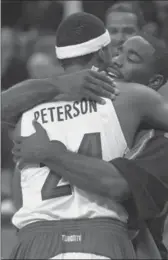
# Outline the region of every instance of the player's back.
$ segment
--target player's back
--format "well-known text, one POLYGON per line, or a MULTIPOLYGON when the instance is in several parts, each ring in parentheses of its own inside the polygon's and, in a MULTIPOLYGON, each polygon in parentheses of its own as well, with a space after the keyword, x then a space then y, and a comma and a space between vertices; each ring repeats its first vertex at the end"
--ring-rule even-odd
MULTIPOLYGON (((50 140, 59 140, 71 151, 97 157, 107 161, 120 156, 123 156, 127 148, 127 144, 120 126, 115 110, 111 101, 106 99, 106 105, 103 106, 91 101, 82 100, 81 102, 76 101, 72 102, 55 102, 45 103, 37 106, 23 114, 20 124, 22 136, 28 136, 34 133, 34 129, 32 124, 33 118, 40 122, 47 132, 50 140)), ((20 228, 32 222, 43 220, 56 220, 70 218, 91 218, 104 216, 117 218, 126 221, 126 215, 123 208, 116 203, 95 195, 90 194, 71 186, 58 175, 43 165, 28 165, 21 170, 21 184, 23 200, 23 207, 13 216, 13 223, 20 228)))

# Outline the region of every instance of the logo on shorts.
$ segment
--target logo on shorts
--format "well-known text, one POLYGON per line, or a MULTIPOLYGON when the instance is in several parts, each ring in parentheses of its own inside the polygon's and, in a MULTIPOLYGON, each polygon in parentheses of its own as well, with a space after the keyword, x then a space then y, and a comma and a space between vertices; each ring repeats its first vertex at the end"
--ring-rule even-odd
POLYGON ((62 241, 67 242, 81 242, 82 240, 82 236, 80 235, 62 235, 62 241))

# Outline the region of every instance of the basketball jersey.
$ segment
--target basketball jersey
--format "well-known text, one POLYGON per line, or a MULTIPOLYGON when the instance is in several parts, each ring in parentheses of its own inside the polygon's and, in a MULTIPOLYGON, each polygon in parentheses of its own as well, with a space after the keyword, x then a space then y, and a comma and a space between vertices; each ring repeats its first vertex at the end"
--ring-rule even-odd
MULTIPOLYGON (((121 127, 111 100, 106 99, 106 105, 100 105, 95 102, 83 99, 82 101, 66 102, 52 102, 41 104, 26 112, 22 116, 20 123, 21 135, 26 137, 36 132, 31 122, 35 119, 43 126, 51 140, 59 140, 70 150, 74 152, 96 157, 104 160, 109 161, 117 157, 123 156, 127 148, 127 145, 121 127)), ((70 186, 68 182, 51 171, 47 166, 39 167, 39 165, 28 165, 21 170, 21 183, 23 206, 17 211, 13 217, 13 223, 16 227, 21 228, 33 222, 43 220, 53 220, 66 219, 106 217, 116 218, 122 221, 127 221, 127 215, 123 207, 114 201, 81 190, 74 186, 70 186)))

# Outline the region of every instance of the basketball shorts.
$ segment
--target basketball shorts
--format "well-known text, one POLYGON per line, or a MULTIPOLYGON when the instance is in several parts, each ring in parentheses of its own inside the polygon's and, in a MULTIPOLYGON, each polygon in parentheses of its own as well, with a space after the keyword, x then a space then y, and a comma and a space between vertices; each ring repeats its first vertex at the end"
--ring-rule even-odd
POLYGON ((132 243, 128 234, 126 225, 120 221, 108 218, 97 218, 93 219, 82 219, 70 220, 48 221, 41 221, 30 224, 23 228, 18 233, 18 242, 11 255, 10 259, 135 259, 135 254, 132 243))

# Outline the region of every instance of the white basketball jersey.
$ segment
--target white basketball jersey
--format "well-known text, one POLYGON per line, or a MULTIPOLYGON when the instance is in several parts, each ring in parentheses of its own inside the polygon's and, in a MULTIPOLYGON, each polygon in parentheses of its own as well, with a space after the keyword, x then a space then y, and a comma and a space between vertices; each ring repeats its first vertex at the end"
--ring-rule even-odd
MULTIPOLYGON (((127 145, 114 108, 112 102, 106 98, 106 105, 100 105, 92 101, 83 100, 80 102, 76 101, 72 102, 55 102, 45 103, 37 106, 23 114, 21 121, 21 136, 29 136, 35 132, 32 122, 34 118, 40 123, 47 132, 50 140, 58 140, 65 144, 68 150, 75 152, 79 152, 89 156, 95 156, 104 160, 109 161, 117 157, 123 156, 126 150, 127 145)), ((55 173, 53 174, 48 167, 39 167, 39 165, 27 165, 21 172, 21 184, 23 204, 22 208, 13 216, 13 224, 19 228, 36 221, 45 220, 73 219, 78 218, 110 217, 119 219, 125 222, 127 219, 127 215, 122 206, 111 200, 96 195, 90 194, 70 185, 69 183, 62 179, 55 173)))

